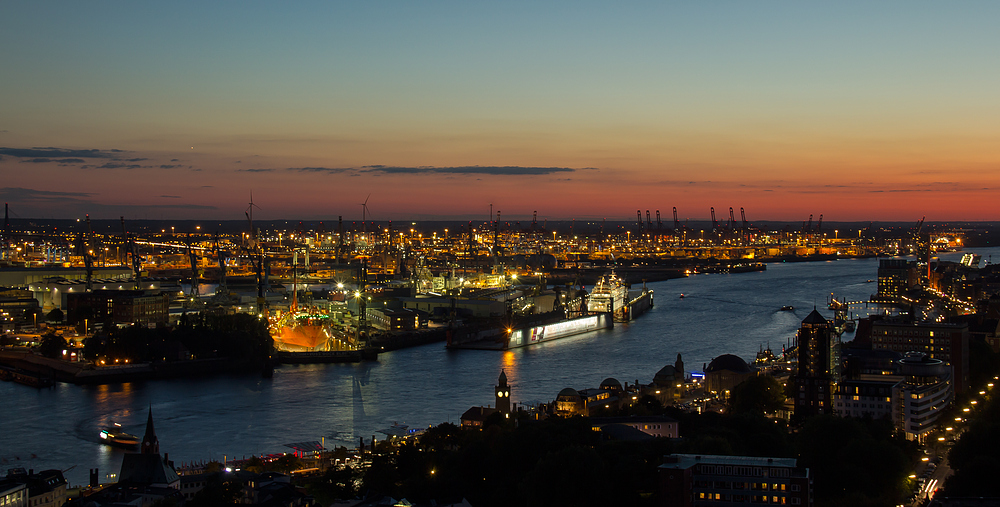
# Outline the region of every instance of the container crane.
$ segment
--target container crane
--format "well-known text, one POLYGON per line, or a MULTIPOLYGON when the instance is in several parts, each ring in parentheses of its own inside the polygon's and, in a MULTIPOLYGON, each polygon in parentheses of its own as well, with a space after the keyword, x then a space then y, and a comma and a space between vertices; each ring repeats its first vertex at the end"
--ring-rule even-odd
POLYGON ((197 255, 191 245, 191 234, 188 233, 185 240, 191 267, 191 297, 198 297, 198 283, 199 275, 197 267, 197 255))
POLYGON ((744 242, 749 242, 749 237, 748 224, 745 215, 745 211, 743 207, 741 207, 742 232, 744 242))
POLYGON ((227 287, 226 274, 226 255, 221 251, 218 231, 214 236, 214 247, 220 270, 220 284, 217 292, 224 294, 228 293, 227 287))

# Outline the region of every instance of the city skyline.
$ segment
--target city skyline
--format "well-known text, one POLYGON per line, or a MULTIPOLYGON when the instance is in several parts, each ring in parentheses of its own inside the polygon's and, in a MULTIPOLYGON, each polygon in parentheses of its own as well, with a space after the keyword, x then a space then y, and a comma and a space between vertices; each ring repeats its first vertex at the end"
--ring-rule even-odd
POLYGON ((1000 220, 994 197, 999 178, 998 69, 992 50, 1000 40, 991 24, 1000 6, 984 2, 945 6, 929 3, 790 5, 777 2, 611 6, 598 4, 412 5, 386 4, 202 4, 139 5, 106 2, 94 5, 25 3, 0 5, 0 66, 7 70, 0 86, 0 197, 21 218, 74 218, 241 219, 252 190, 261 219, 360 219, 367 195, 373 220, 435 219, 486 215, 490 206, 507 216, 631 220, 636 210, 678 208, 681 218, 708 219, 709 209, 746 208, 749 220, 804 221, 810 213, 833 221, 1000 220))

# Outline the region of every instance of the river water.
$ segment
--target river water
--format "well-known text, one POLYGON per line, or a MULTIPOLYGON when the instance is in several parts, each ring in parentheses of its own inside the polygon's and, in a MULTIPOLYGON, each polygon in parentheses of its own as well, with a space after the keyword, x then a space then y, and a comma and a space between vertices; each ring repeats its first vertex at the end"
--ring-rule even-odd
MULTIPOLYGON (((833 316, 825 307, 830 294, 853 301, 866 300, 876 289, 877 259, 855 259, 821 262, 770 264, 765 272, 699 275, 649 284, 655 291, 655 307, 632 323, 616 325, 613 330, 596 332, 506 352, 469 350, 449 351, 440 343, 381 354, 378 361, 360 364, 280 366, 271 380, 249 375, 151 381, 104 386, 61 385, 40 390, 0 381, 0 470, 17 466, 36 469, 60 468, 73 485, 86 484, 88 468, 99 468, 102 477, 119 470, 123 452, 99 444, 100 427, 119 421, 129 433, 143 435, 147 408, 152 407, 160 448, 177 463, 283 452, 287 443, 325 440, 326 445, 356 446, 360 436, 367 439, 396 422, 418 428, 447 421, 456 423, 468 407, 493 404, 493 387, 502 368, 507 372, 514 403, 550 402, 563 387, 592 388, 609 376, 624 382, 650 382, 655 373, 682 353, 686 371, 698 371, 714 357, 730 352, 750 360, 762 345, 778 351, 793 337, 801 321, 815 306, 828 318, 833 316), (785 305, 795 306, 794 312, 778 310, 785 305)), ((995 249, 981 249, 984 258, 995 249)))

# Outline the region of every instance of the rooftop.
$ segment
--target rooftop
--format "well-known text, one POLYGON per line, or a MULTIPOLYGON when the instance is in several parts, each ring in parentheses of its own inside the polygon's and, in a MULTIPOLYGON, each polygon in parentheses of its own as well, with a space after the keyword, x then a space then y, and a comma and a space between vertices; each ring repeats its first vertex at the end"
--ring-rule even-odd
POLYGON ((739 456, 705 455, 683 454, 673 454, 665 457, 665 463, 659 466, 662 468, 685 469, 698 464, 727 465, 778 467, 793 468, 797 466, 797 460, 794 458, 782 458, 739 456))

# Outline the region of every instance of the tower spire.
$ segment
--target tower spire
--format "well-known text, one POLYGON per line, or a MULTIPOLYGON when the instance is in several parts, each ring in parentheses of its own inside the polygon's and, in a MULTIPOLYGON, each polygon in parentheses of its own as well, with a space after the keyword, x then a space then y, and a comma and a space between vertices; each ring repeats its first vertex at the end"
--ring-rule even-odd
POLYGON ((146 429, 141 446, 141 454, 159 454, 159 446, 154 427, 152 414, 150 405, 148 413, 146 429))

